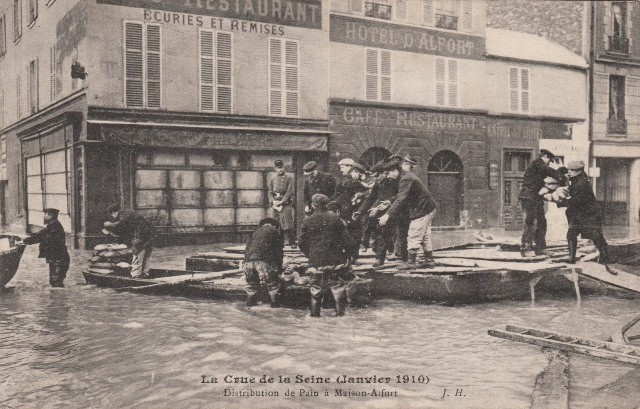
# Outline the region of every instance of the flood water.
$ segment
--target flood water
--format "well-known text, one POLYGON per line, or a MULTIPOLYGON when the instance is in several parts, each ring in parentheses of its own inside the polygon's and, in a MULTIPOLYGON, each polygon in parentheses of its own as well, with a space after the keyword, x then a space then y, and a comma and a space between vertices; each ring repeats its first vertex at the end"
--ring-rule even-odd
MULTIPOLYGON (((604 339, 638 313, 640 298, 585 294, 579 309, 572 294, 539 294, 535 308, 527 301, 509 301, 454 307, 378 299, 371 307, 347 311, 347 316, 337 319, 326 309, 320 319, 310 319, 303 310, 259 308, 247 311, 241 303, 129 294, 84 285, 80 266, 90 253, 75 250, 65 290, 50 290, 45 263, 35 258, 37 249, 32 245, 25 253, 20 270, 12 283, 14 290, 0 295, 0 408, 254 408, 267 407, 290 408, 529 408, 536 377, 547 365, 547 356, 537 347, 489 337, 486 330, 512 324, 548 329, 595 339, 604 339), (339 376, 390 378, 390 383, 336 383, 339 376), (255 378, 257 383, 229 383, 234 377, 255 378), (279 396, 237 396, 251 391, 279 396), (274 378, 272 383, 259 383, 263 375, 274 378), (378 395, 387 392, 394 396, 370 396, 374 389, 378 395), (218 383, 202 383, 204 374, 206 380, 216 379, 218 383), (329 383, 310 383, 328 377, 329 383), (303 383, 296 383, 296 375, 302 377, 303 383), (369 396, 352 396, 364 392, 369 396)), ((584 356, 571 356, 571 408, 599 407, 593 392, 627 375, 634 367, 609 361, 594 361, 584 356)), ((181 266, 178 254, 207 250, 206 246, 159 250, 152 265, 181 266)), ((612 408, 638 407, 638 394, 608 396, 612 408)))

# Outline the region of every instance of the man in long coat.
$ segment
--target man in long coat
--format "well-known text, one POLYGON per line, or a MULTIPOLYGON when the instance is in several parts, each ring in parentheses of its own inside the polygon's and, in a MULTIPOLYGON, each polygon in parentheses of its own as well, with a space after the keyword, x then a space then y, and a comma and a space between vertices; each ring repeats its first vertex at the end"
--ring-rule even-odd
POLYGON ((306 178, 305 179, 304 186, 305 214, 309 215, 313 212, 312 201, 313 194, 323 194, 330 198, 334 196, 336 185, 336 179, 330 174, 323 172, 318 169, 318 164, 314 161, 309 161, 303 167, 303 172, 306 178))
POLYGON ((58 219, 58 209, 50 208, 43 209, 45 228, 22 240, 26 244, 32 244, 39 243, 39 258, 44 258, 49 265, 49 279, 51 287, 64 287, 63 283, 70 264, 70 258, 67 249, 64 229, 58 219))
POLYGON ((294 181, 292 176, 285 174, 284 164, 282 160, 276 160, 274 164, 275 168, 276 174, 270 181, 269 186, 269 194, 272 201, 272 206, 274 219, 278 221, 281 229, 290 246, 295 246, 295 219, 293 202, 294 192, 294 181))
POLYGON ((247 284, 246 291, 247 297, 246 304, 248 308, 257 305, 257 296, 261 285, 266 285, 270 297, 271 307, 278 307, 278 302, 277 298, 280 287, 280 273, 282 269, 284 252, 283 248, 284 244, 278 221, 271 218, 265 218, 260 221, 260 226, 252 235, 245 248, 245 255, 243 268, 247 284))
POLYGON ((381 178, 377 183, 376 198, 369 211, 370 222, 373 226, 375 236, 374 245, 377 261, 373 264, 374 268, 382 267, 386 259, 386 254, 388 250, 393 250, 393 244, 394 229, 397 227, 395 223, 390 222, 380 226, 377 220, 387 212, 391 205, 395 201, 398 191, 398 179, 389 176, 389 171, 393 170, 399 173, 400 167, 400 162, 390 162, 392 163, 377 164, 371 170, 381 174, 381 178))

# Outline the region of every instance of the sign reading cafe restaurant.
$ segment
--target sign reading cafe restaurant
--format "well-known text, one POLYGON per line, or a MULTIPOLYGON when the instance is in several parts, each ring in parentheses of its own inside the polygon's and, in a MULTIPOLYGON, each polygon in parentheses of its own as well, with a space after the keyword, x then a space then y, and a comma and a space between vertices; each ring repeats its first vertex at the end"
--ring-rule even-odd
POLYGON ((291 26, 318 29, 322 28, 321 0, 96 0, 100 4, 104 4, 175 12, 226 18, 239 19, 291 26))

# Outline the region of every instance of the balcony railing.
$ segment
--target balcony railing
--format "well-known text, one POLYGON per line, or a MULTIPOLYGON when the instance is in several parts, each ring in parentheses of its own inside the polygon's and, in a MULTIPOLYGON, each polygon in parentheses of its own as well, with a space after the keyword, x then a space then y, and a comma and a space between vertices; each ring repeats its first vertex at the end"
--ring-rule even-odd
POLYGON ((381 4, 377 3, 369 2, 365 2, 365 16, 370 17, 378 18, 387 20, 391 20, 392 16, 392 9, 390 5, 381 4))
POLYGON ((626 135, 627 131, 627 120, 625 119, 607 118, 607 133, 609 134, 626 135))
POLYGON ((458 17, 449 15, 441 14, 435 14, 435 26, 438 28, 442 28, 452 30, 458 30, 458 17))
POLYGON ((615 36, 609 36, 609 47, 608 51, 620 53, 629 54, 629 39, 627 38, 615 36))

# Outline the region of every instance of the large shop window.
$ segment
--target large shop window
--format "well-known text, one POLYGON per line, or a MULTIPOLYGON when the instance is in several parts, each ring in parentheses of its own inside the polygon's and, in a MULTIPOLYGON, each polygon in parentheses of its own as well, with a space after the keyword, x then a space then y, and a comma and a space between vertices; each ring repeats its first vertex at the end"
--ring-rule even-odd
POLYGON ((70 198, 69 194, 70 178, 70 160, 71 150, 62 150, 46 153, 40 156, 31 157, 26 159, 27 204, 27 220, 30 225, 43 226, 43 208, 57 208, 60 212, 58 218, 67 233, 71 231, 71 221, 69 209, 70 198))
POLYGON ((220 152, 178 152, 156 151, 138 154, 136 169, 136 208, 158 227, 175 232, 204 231, 219 231, 228 230, 236 226, 254 226, 267 215, 268 205, 268 183, 274 175, 273 162, 281 158, 289 169, 292 165, 292 156, 260 155, 220 152))
POLYGON ((162 104, 161 95, 161 80, 162 76, 161 63, 161 26, 154 24, 144 24, 140 22, 125 21, 124 25, 125 69, 124 76, 125 84, 125 106, 133 108, 160 108, 162 104))
POLYGON ((299 46, 298 41, 286 39, 274 38, 269 38, 269 109, 270 115, 295 117, 299 116, 299 46))
POLYGON ((436 90, 435 101, 436 105, 454 107, 458 107, 459 103, 458 96, 458 61, 454 59, 442 58, 435 58, 435 68, 436 90))
POLYGON ((627 134, 627 123, 625 115, 625 110, 626 106, 625 102, 626 96, 626 82, 624 76, 611 75, 609 79, 609 114, 607 122, 607 132, 611 134, 627 134))
POLYGON ((391 101, 392 97, 391 66, 391 51, 372 49, 365 49, 366 62, 365 65, 365 97, 367 100, 386 101, 391 101))
POLYGON ((200 66, 199 65, 200 81, 200 108, 202 111, 211 112, 231 113, 232 109, 232 34, 225 32, 217 32, 210 30, 200 29, 199 34, 200 66))
POLYGON ((509 106, 511 112, 522 112, 524 113, 529 112, 530 102, 530 77, 528 68, 509 67, 509 106))

